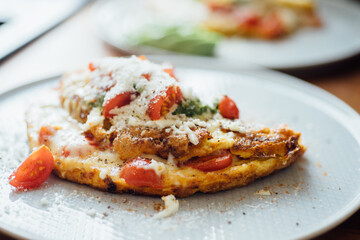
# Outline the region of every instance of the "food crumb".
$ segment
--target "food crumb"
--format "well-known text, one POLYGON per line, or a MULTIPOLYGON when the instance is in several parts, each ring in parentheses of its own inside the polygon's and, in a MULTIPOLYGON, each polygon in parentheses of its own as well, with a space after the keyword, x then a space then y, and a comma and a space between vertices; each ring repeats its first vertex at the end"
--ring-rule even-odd
POLYGON ((296 222, 296 226, 299 226, 299 224, 300 223, 296 222))
POLYGON ((319 163, 315 163, 316 166, 320 168, 323 166, 319 163))
POLYGON ((324 171, 323 176, 327 176, 328 175, 326 171, 325 173, 324 171))
POLYGON ((95 209, 92 208, 87 211, 87 215, 92 216, 90 217, 95 217, 96 216, 96 212, 95 209))
POLYGON ((290 194, 289 191, 285 191, 286 194, 290 194))
POLYGON ((233 222, 229 221, 228 220, 228 224, 231 224, 233 222))
POLYGON ((243 215, 246 215, 245 211, 244 213, 243 211, 243 215))
POLYGON ((50 203, 49 202, 44 196, 40 201, 40 202, 42 206, 46 206, 50 203))
POLYGON ((271 192, 268 190, 259 190, 255 193, 262 196, 271 196, 271 192))
POLYGON ((167 195, 169 196, 164 196, 161 198, 164 202, 165 204, 165 208, 160 212, 158 213, 153 217, 158 218, 163 218, 168 217, 175 214, 178 211, 179 207, 179 203, 176 199, 174 195, 167 195))
POLYGON ((158 211, 162 210, 162 204, 160 203, 154 203, 154 210, 158 211))

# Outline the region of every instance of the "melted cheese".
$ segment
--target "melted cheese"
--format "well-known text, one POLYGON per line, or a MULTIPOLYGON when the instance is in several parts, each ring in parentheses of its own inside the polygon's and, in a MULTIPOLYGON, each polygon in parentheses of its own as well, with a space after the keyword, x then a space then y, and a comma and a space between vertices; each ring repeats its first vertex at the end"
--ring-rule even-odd
POLYGON ((152 158, 150 164, 142 166, 141 167, 146 170, 150 169, 155 171, 155 172, 158 176, 162 176, 160 175, 165 171, 166 167, 166 165, 164 163, 157 161, 153 159, 152 158))
POLYGON ((93 126, 97 126, 97 125, 101 126, 103 125, 104 117, 102 114, 102 110, 99 108, 93 108, 90 113, 87 117, 87 119, 86 123, 82 126, 83 130, 86 131, 92 128, 93 126))

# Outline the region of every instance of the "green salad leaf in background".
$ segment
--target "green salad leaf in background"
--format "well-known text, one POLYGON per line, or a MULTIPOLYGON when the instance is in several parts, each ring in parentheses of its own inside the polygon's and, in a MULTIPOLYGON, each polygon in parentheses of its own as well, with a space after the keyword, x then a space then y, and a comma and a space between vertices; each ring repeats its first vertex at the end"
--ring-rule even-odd
POLYGON ((211 56, 214 54, 214 50, 216 43, 220 40, 221 36, 216 33, 208 31, 200 27, 179 25, 177 26, 153 25, 148 26, 144 27, 135 33, 130 36, 130 39, 139 45, 145 45, 162 49, 189 54, 193 54, 207 56, 211 56))

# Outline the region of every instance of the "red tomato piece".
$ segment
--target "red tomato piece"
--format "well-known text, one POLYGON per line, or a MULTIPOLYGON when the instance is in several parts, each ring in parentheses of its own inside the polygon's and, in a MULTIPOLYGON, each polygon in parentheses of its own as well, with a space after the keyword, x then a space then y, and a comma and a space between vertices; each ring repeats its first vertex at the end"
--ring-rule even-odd
POLYGON ((91 72, 95 70, 96 69, 93 64, 94 63, 89 63, 89 66, 88 67, 91 72))
POLYGON ((167 73, 173 78, 177 81, 179 80, 175 77, 173 68, 170 68, 162 70, 167 73))
POLYGON ((185 164, 186 166, 202 171, 206 172, 210 172, 220 170, 225 168, 231 165, 232 163, 232 156, 230 152, 226 150, 222 151, 220 151, 208 156, 196 158, 196 159, 191 160, 185 164))
POLYGON ((209 11, 215 12, 219 11, 220 12, 229 13, 233 11, 233 5, 231 4, 224 4, 212 2, 208 2, 207 4, 209 9, 211 10, 209 11))
POLYGON ((54 158, 50 150, 46 146, 42 145, 39 149, 35 151, 19 166, 17 170, 13 172, 9 178, 9 184, 19 189, 28 189, 35 188, 41 185, 49 176, 54 167, 54 158))
POLYGON ((95 147, 99 147, 100 145, 100 143, 96 141, 95 137, 94 136, 91 132, 88 131, 84 133, 85 138, 89 144, 90 145, 95 147))
POLYGON ((146 73, 141 75, 145 78, 149 81, 150 81, 151 74, 150 73, 146 73))
POLYGON ((65 157, 68 157, 70 155, 70 151, 66 149, 67 145, 63 147, 62 152, 61 154, 65 157))
POLYGON ((38 140, 40 144, 46 144, 51 136, 53 136, 58 129, 59 131, 59 127, 55 127, 47 125, 46 126, 42 126, 39 132, 39 136, 38 140))
POLYGON ((241 9, 235 13, 235 15, 237 19, 238 24, 243 27, 250 27, 255 26, 259 23, 261 19, 259 15, 255 12, 254 11, 241 9))
POLYGON ((119 108, 123 106, 128 105, 131 101, 132 94, 133 95, 137 93, 131 92, 125 92, 118 95, 111 99, 106 101, 104 107, 103 111, 103 115, 107 118, 110 118, 114 116, 113 114, 110 114, 110 111, 115 108, 119 108))
POLYGON ((143 55, 138 56, 138 58, 142 60, 147 60, 147 58, 143 55))
POLYGON ((282 23, 280 19, 276 14, 273 14, 263 19, 260 24, 258 28, 259 35, 262 37, 270 39, 273 38, 280 36, 284 33, 284 28, 282 23))
POLYGON ((160 119, 163 115, 167 114, 172 106, 176 103, 180 103, 182 98, 182 94, 180 89, 177 85, 176 87, 172 86, 166 90, 165 94, 161 94, 157 96, 151 100, 148 108, 147 113, 152 120, 156 120, 160 119))
POLYGON ((155 188, 161 188, 162 186, 162 180, 161 176, 157 175, 155 171, 151 169, 144 169, 144 166, 150 165, 151 161, 152 160, 144 158, 138 157, 134 159, 129 161, 124 165, 123 169, 120 174, 120 177, 124 179, 129 185, 138 186, 140 187, 145 186, 155 188))
POLYGON ((233 119, 238 119, 239 117, 239 111, 236 105, 236 104, 230 97, 226 96, 220 101, 219 106, 220 107, 218 107, 221 114, 224 118, 233 119))

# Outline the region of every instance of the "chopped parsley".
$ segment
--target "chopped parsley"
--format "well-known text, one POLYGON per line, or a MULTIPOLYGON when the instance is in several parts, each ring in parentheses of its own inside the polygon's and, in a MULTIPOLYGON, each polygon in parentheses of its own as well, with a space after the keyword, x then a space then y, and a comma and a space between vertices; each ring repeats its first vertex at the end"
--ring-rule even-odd
POLYGON ((141 94, 144 90, 144 88, 139 88, 136 84, 135 82, 133 85, 133 87, 135 90, 136 91, 141 94))
POLYGON ((211 107, 207 105, 203 105, 199 99, 195 99, 188 99, 184 100, 172 114, 175 115, 181 114, 185 114, 187 117, 191 117, 203 115, 205 113, 216 114, 217 110, 218 103, 216 102, 213 107, 211 107))
POLYGON ((103 105, 105 96, 105 93, 102 93, 100 94, 91 102, 89 104, 92 108, 101 107, 103 105))

